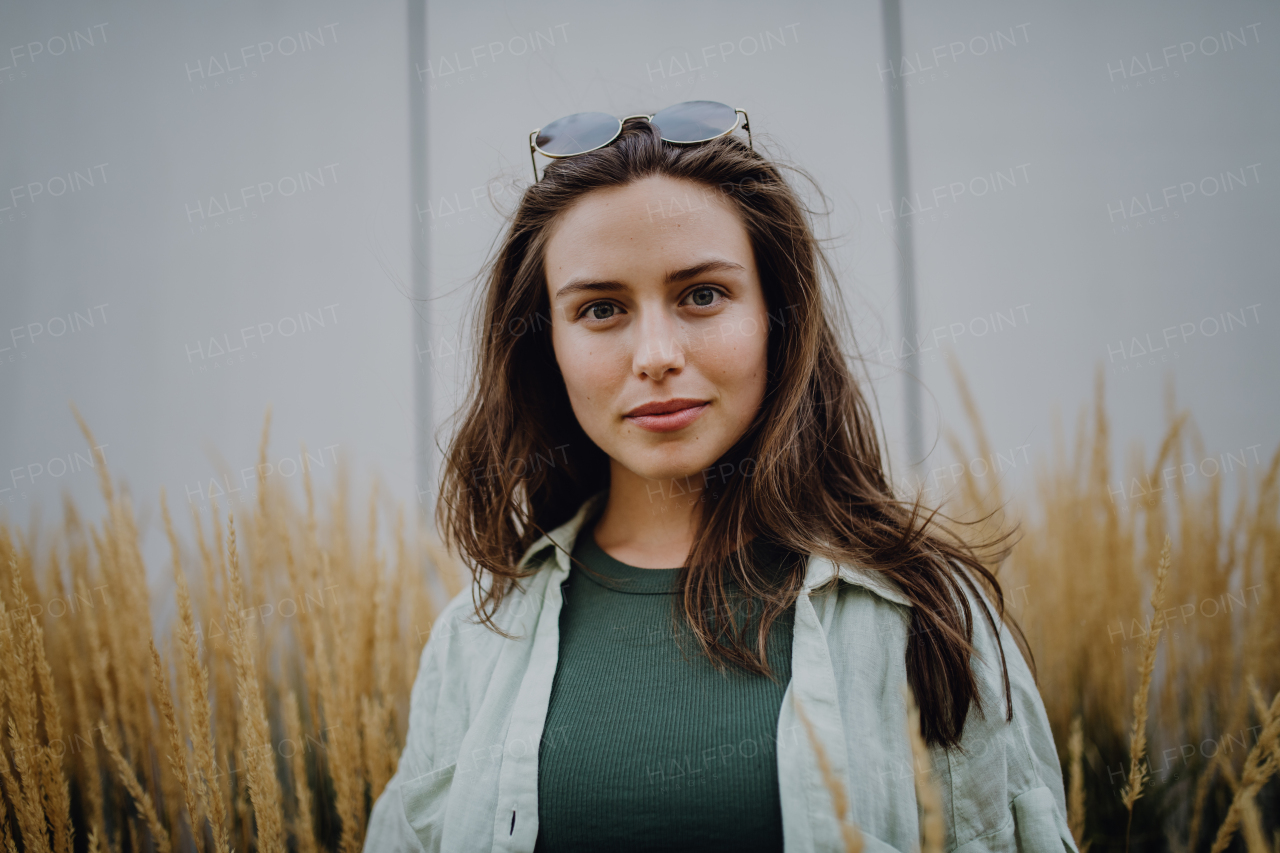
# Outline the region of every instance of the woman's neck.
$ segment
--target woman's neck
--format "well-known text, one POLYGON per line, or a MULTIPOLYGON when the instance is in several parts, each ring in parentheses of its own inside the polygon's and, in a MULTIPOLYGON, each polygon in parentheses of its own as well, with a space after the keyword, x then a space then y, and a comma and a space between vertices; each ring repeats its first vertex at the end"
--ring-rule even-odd
POLYGON ((594 536, 599 547, 612 557, 626 564, 640 568, 668 569, 684 566, 693 544, 701 512, 704 485, 701 476, 659 480, 644 478, 616 465, 612 469, 606 505, 594 527, 594 536))

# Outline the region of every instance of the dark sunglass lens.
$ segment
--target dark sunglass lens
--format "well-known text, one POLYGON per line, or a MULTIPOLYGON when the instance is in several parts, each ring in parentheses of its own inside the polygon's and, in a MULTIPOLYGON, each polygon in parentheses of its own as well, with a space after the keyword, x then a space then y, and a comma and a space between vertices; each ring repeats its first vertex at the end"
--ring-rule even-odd
POLYGON ((558 119, 540 130, 535 140, 536 147, 548 156, 571 156, 600 148, 614 139, 621 130, 621 122, 614 116, 599 111, 575 114, 558 119))
POLYGON ((656 113, 651 120, 652 124, 659 128, 661 137, 669 142, 688 143, 705 141, 723 135, 737 124, 737 115, 734 109, 722 103, 710 101, 690 101, 671 106, 656 113))

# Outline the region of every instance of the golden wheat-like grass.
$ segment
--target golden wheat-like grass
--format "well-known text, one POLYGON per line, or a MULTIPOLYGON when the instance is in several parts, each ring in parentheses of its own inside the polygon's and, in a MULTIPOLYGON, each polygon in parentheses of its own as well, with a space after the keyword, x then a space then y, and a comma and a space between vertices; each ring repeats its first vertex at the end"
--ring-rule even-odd
POLYGON ((227 614, 228 630, 233 637, 233 656, 237 673, 237 691, 241 698, 241 721, 247 743, 243 750, 246 769, 246 784, 255 815, 258 847, 267 853, 283 853, 285 846, 281 794, 273 759, 275 746, 271 738, 253 653, 253 631, 243 618, 242 585, 233 516, 228 516, 228 549, 233 608, 227 614))
POLYGON ((282 709, 290 751, 290 772, 293 778, 296 809, 291 832, 297 843, 299 853, 315 853, 320 848, 314 831, 311 793, 305 765, 305 740, 303 736, 303 727, 296 695, 293 690, 289 690, 285 696, 282 709))
MULTIPOLYGON (((1152 455, 1133 444, 1121 469, 1113 465, 1103 371, 1099 367, 1092 411, 1081 412, 1070 441, 1061 426, 1055 428, 1051 453, 1036 452, 1033 499, 1007 504, 1002 494, 1002 479, 971 394, 957 369, 955 376, 980 453, 971 453, 952 432, 947 439, 960 460, 984 458, 993 470, 978 477, 968 465, 957 488, 937 501, 955 518, 975 518, 992 511, 1001 524, 1020 523, 1021 537, 1006 561, 989 563, 1005 590, 1011 614, 1025 631, 1036 662, 1038 683, 1065 769, 1072 767, 1070 730, 1077 715, 1090 739, 1081 745, 1078 803, 1090 813, 1089 837, 1076 840, 1097 850, 1123 850, 1130 814, 1136 834, 1142 817, 1144 849, 1208 849, 1203 827, 1220 823, 1233 796, 1257 713, 1243 678, 1250 671, 1273 691, 1280 686, 1280 548, 1280 448, 1206 450, 1188 411, 1178 406, 1170 384, 1166 392, 1167 431, 1152 455), (1140 799, 1158 786, 1168 823, 1155 838, 1140 799), (1238 480, 1239 494, 1233 504, 1223 494, 1228 472, 1238 480), (1161 587, 1162 604, 1147 603, 1155 587, 1161 587), (1178 557, 1162 561, 1167 543, 1178 557)), ((1264 832, 1275 826, 1274 799, 1257 798, 1264 832)))
MULTIPOLYGON (((200 813, 197 804, 197 795, 191 781, 187 765, 185 744, 179 727, 162 661, 152 641, 150 646, 152 654, 152 676, 161 718, 164 720, 168 737, 168 749, 167 760, 181 790, 190 824, 195 825, 200 813)), ((203 837, 196 837, 195 842, 198 850, 203 850, 203 837)))
POLYGON ((1069 757, 1068 772, 1069 781, 1067 791, 1068 824, 1077 847, 1083 848, 1086 811, 1084 795, 1083 764, 1083 729, 1081 716, 1077 715, 1073 720, 1068 742, 1068 753, 1069 757))
MULTIPOLYGON (((1227 847, 1233 835, 1244 819, 1250 851, 1255 850, 1262 839, 1255 799, 1258 792, 1280 766, 1280 691, 1278 691, 1270 705, 1261 709, 1262 729, 1257 741, 1246 757, 1243 770, 1226 818, 1220 827, 1210 853, 1222 853, 1227 847)), ((1262 849, 1266 849, 1265 841, 1262 841, 1262 849)))
POLYGON ((118 771, 119 777, 136 803, 138 810, 142 815, 151 834, 153 842, 161 853, 168 853, 171 849, 169 837, 160 820, 150 796, 143 788, 131 764, 122 754, 115 734, 110 728, 103 725, 102 729, 105 746, 118 771))
MULTIPOLYGON (((1171 563, 1171 539, 1166 535, 1164 544, 1157 570, 1155 585, 1151 595, 1152 617, 1151 626, 1143 642, 1139 686, 1133 698, 1133 722, 1130 740, 1130 765, 1126 785, 1121 792, 1121 798, 1129 813, 1130 827, 1134 805, 1141 796, 1148 777, 1149 768, 1145 762, 1147 746, 1146 729, 1149 693, 1159 640, 1163 627, 1163 617, 1164 589, 1171 563)), ((1126 827, 1126 841, 1130 831, 1126 827)))
MULTIPOLYGON (((43 549, 40 529, 25 532, 0 524, 0 850, 71 852, 78 834, 81 848, 122 853, 153 843, 156 850, 360 850, 368 809, 394 772, 403 743, 410 685, 441 588, 447 593, 460 588, 456 568, 434 578, 423 529, 407 536, 402 513, 394 525, 384 524, 376 490, 359 525, 353 519, 345 470, 339 468, 334 492, 318 502, 306 467, 304 505, 260 465, 256 499, 219 510, 217 493, 191 507, 195 548, 184 547, 162 493, 160 510, 171 555, 172 585, 168 592, 148 586, 131 499, 112 479, 99 452, 94 459, 106 511, 101 521, 88 526, 68 501, 63 523, 43 549), (158 593, 176 605, 172 623, 156 625, 151 602, 158 593)), ((259 460, 266 459, 266 425, 259 460)), ((436 560, 445 553, 432 541, 436 560)))
MULTIPOLYGON (((404 739, 410 691, 423 641, 441 602, 462 588, 467 574, 411 512, 411 522, 377 490, 358 500, 344 465, 321 495, 304 465, 300 496, 260 468, 251 500, 215 491, 191 502, 186 541, 159 500, 172 565, 149 575, 131 496, 113 480, 99 451, 94 460, 105 510, 93 521, 66 500, 59 525, 21 530, 0 521, 0 850, 131 852, 143 849, 359 851, 371 805, 394 771, 404 739)), ((1280 452, 1205 451, 1188 413, 1168 397, 1168 432, 1150 454, 1135 445, 1114 465, 1100 373, 1092 412, 1082 413, 1070 438, 1058 427, 1051 446, 1035 449, 1034 490, 1017 503, 1006 503, 997 471, 1002 455, 982 431, 977 403, 956 374, 979 451, 971 455, 952 433, 947 440, 959 459, 986 458, 992 473, 978 477, 968 465, 946 509, 956 518, 995 512, 991 524, 1022 522, 1022 538, 997 570, 1012 617, 1023 627, 1035 656, 1040 691, 1066 768, 1069 826, 1080 848, 1121 850, 1130 814, 1143 849, 1204 849, 1239 837, 1251 851, 1276 828, 1277 700, 1280 687, 1280 452), (1241 490, 1224 521, 1223 476, 1180 477, 1189 464, 1206 471, 1206 458, 1234 468, 1241 490), (1172 823, 1153 836, 1151 811, 1156 790, 1172 823)), ((862 836, 848 819, 847 784, 819 759, 846 849, 861 849, 862 836)), ((922 791, 922 850, 938 837, 922 791)), ((257 456, 267 460, 268 416, 257 456)), ((74 413, 91 446, 97 446, 87 425, 74 413)))

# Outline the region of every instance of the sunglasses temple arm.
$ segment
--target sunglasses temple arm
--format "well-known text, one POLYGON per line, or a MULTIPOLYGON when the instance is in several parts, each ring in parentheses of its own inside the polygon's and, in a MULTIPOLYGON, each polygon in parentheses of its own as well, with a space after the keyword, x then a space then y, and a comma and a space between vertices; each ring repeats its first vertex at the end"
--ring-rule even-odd
POLYGON ((749 117, 745 110, 739 109, 735 109, 735 112, 741 114, 743 118, 743 123, 742 128, 748 132, 749 146, 753 151, 754 150, 750 127, 749 126, 749 117))
POLYGON ((535 152, 534 138, 538 131, 536 130, 529 133, 529 140, 531 163, 533 169, 534 179, 534 183, 539 182, 536 165, 535 152))

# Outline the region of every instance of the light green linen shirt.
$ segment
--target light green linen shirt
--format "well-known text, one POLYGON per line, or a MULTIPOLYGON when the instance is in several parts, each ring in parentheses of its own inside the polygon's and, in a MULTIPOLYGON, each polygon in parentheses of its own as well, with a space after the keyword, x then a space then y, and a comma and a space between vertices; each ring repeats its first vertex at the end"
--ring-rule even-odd
MULTIPOLYGON (((567 556, 586 517, 607 494, 601 491, 584 503, 574 518, 532 543, 519 565, 545 558, 545 566, 508 597, 494 618, 512 640, 472 622, 472 590, 463 590, 439 615, 425 647, 411 695, 407 741, 396 772, 374 806, 364 847, 366 853, 458 851, 533 852, 538 830, 538 756, 558 656, 561 585, 570 571, 567 556)), ((876 572, 811 556, 795 610, 791 680, 785 692, 777 726, 777 756, 785 850, 791 853, 843 850, 839 823, 815 753, 796 711, 799 702, 848 796, 850 817, 862 829, 866 852, 918 850, 921 826, 902 694, 911 603, 893 583, 876 572), (836 574, 843 583, 825 587, 836 574)), ((963 751, 929 750, 941 797, 948 851, 1078 852, 1068 830, 1061 769, 1044 706, 1026 662, 1005 626, 1000 629, 1012 689, 1013 722, 1007 722, 1000 658, 992 631, 971 597, 974 613, 975 672, 986 714, 971 708, 962 737, 963 751)))

